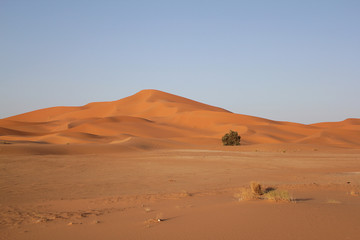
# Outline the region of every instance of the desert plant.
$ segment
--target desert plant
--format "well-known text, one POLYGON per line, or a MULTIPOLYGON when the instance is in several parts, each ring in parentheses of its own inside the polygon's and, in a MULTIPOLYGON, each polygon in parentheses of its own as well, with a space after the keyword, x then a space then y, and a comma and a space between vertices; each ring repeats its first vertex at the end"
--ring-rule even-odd
POLYGON ((337 200, 332 199, 328 199, 326 202, 326 203, 331 204, 341 204, 341 202, 337 200))
POLYGON ((228 134, 227 132, 222 138, 223 145, 228 145, 232 146, 236 145, 240 145, 240 141, 241 137, 238 134, 238 132, 230 130, 228 134))
POLYGON ((185 190, 183 190, 179 195, 179 197, 189 197, 193 196, 193 194, 185 190))
POLYGON ((252 189, 246 188, 242 188, 238 190, 240 191, 238 193, 237 191, 234 195, 234 197, 240 201, 253 200, 258 199, 259 197, 254 195, 254 193, 250 190, 252 189))
POLYGON ((234 197, 240 201, 247 200, 270 200, 278 202, 296 202, 291 195, 290 195, 288 191, 284 190, 280 190, 272 187, 268 187, 263 190, 263 189, 262 185, 257 182, 252 181, 250 184, 250 188, 241 188, 240 191, 235 193, 234 197))
POLYGON ((251 182, 250 184, 250 188, 252 192, 255 196, 259 196, 263 195, 262 187, 259 183, 255 182, 251 182))
POLYGON ((290 202, 294 201, 292 197, 290 195, 288 191, 284 190, 281 190, 276 189, 269 191, 265 193, 263 197, 266 199, 271 200, 278 202, 290 202))

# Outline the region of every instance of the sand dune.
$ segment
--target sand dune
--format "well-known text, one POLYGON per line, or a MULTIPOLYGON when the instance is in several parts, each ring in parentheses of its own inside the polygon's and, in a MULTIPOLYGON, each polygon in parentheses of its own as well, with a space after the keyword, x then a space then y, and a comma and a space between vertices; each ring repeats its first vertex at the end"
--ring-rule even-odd
POLYGON ((224 109, 208 105, 185 98, 156 90, 143 90, 131 96, 112 102, 97 102, 78 107, 56 107, 37 110, 0 120, 0 140, 12 142, 35 142, 59 144, 101 143, 132 144, 138 144, 139 139, 161 142, 165 146, 180 144, 209 144, 216 145, 221 144, 220 139, 223 134, 231 129, 239 132, 242 137, 242 144, 285 143, 318 144, 322 145, 355 148, 360 147, 360 119, 349 119, 339 122, 332 122, 307 125, 295 123, 274 121, 230 112, 224 109))
POLYGON ((360 233, 359 224, 360 170, 360 119, 349 119, 339 122, 330 122, 307 125, 288 122, 282 122, 234 113, 222 109, 156 90, 144 90, 134 95, 117 101, 92 103, 78 107, 57 107, 38 110, 0 120, 0 233, 0 239, 203 239, 358 239, 360 233), (290 194, 296 202, 278 202, 261 197, 253 200, 242 198, 251 181, 259 181, 265 189, 273 189, 290 194), (242 138, 240 147, 222 147, 221 137, 231 129, 238 131, 242 138))

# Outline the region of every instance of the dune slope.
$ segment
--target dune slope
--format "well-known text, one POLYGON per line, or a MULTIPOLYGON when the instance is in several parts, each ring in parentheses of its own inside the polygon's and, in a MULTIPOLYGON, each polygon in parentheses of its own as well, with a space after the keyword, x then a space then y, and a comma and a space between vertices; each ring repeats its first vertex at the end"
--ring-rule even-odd
POLYGON ((38 110, 14 116, 0 120, 0 140, 14 143, 19 142, 35 142, 59 144, 87 143, 118 144, 136 145, 144 142, 169 146, 176 144, 199 144, 214 145, 221 144, 220 140, 222 135, 231 129, 240 132, 243 144, 278 143, 290 143, 315 144, 355 148, 360 147, 360 119, 348 119, 342 122, 313 124, 309 125, 287 122, 282 122, 244 115, 232 113, 224 109, 212 106, 171 94, 156 90, 143 90, 131 96, 115 101, 90 103, 84 106, 76 107, 56 107, 38 110))

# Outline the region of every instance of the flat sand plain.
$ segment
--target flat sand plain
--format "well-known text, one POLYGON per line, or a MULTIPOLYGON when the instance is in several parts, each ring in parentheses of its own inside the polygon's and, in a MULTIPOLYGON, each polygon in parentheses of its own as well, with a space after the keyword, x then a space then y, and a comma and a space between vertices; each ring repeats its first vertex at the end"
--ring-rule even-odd
POLYGON ((200 148, 187 148, 140 150, 125 150, 115 151, 104 146, 101 152, 99 145, 66 146, 73 149, 66 154, 53 150, 60 147, 52 144, 41 147, 42 153, 36 144, 3 144, 0 149, 0 239, 185 239, 317 239, 360 239, 360 150, 295 144, 256 144, 248 146, 200 148), (276 202, 268 200, 240 200, 236 197, 242 188, 248 188, 250 181, 257 181, 265 187, 271 187, 289 191, 295 202, 276 202), (87 148, 94 151, 90 153, 76 154, 87 148), (25 151, 33 148, 38 149, 31 152, 25 151))

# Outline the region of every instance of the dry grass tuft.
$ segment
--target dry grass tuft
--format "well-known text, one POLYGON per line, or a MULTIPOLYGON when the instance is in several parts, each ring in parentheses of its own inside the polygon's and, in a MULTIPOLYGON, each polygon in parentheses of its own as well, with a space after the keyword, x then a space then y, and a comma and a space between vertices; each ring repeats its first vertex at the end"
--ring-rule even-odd
POLYGON ((185 190, 183 190, 179 195, 179 197, 189 197, 193 196, 193 194, 185 190))
POLYGON ((342 202, 332 199, 328 199, 326 202, 326 203, 331 204, 339 204, 342 202))
POLYGON ((257 182, 251 182, 250 184, 250 188, 252 192, 255 196, 259 196, 263 195, 262 186, 257 182))
POLYGON ((241 187, 240 192, 234 194, 234 197, 240 201, 253 200, 258 199, 258 197, 252 193, 251 189, 246 188, 242 188, 241 187))
POLYGON ((288 191, 284 190, 273 189, 275 190, 268 191, 268 192, 264 194, 264 198, 268 200, 270 200, 278 202, 290 202, 294 201, 294 200, 290 195, 288 191))
POLYGON ((295 202, 295 201, 289 193, 288 191, 284 190, 279 190, 272 187, 268 187, 264 190, 263 191, 262 185, 256 182, 251 182, 250 184, 250 188, 242 188, 241 187, 240 192, 234 194, 234 197, 238 199, 239 201, 250 200, 263 199, 270 200, 278 202, 295 202))
POLYGON ((147 212, 147 213, 152 211, 152 209, 148 207, 144 208, 144 211, 147 212))

